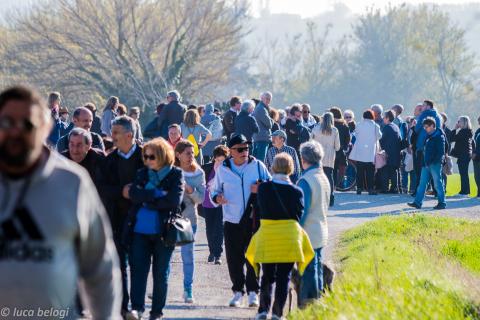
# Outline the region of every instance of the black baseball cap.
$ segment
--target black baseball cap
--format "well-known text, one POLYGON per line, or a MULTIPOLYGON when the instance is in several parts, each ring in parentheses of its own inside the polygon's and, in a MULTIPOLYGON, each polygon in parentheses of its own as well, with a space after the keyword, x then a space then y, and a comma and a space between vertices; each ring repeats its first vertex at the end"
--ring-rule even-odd
POLYGON ((247 140, 247 138, 242 134, 237 134, 233 135, 228 143, 228 147, 231 148, 236 145, 241 144, 251 144, 251 142, 247 140))

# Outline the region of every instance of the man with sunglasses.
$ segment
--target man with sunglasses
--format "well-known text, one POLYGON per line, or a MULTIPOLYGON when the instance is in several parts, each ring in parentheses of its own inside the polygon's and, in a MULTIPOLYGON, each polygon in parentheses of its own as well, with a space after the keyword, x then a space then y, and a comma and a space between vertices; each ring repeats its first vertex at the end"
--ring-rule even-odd
POLYGON ((233 284, 232 289, 234 295, 230 302, 230 307, 241 307, 243 295, 248 292, 248 307, 258 307, 258 298, 259 284, 253 268, 246 262, 245 254, 253 232, 253 218, 248 207, 250 195, 257 193, 259 181, 271 180, 270 174, 262 162, 249 155, 250 142, 242 135, 233 135, 229 142, 230 155, 217 170, 211 190, 212 202, 223 207, 224 234, 227 263, 231 280, 233 284), (244 270, 246 265, 246 274, 244 270))
POLYGON ((75 318, 75 300, 78 282, 82 288, 84 299, 94 319, 117 319, 120 315, 120 275, 109 223, 102 204, 94 186, 86 171, 74 163, 61 158, 57 153, 52 152, 44 145, 52 126, 50 112, 37 92, 29 88, 18 86, 7 89, 0 93, 0 272, 0 302, 8 309, 36 310, 35 318, 42 318, 39 312, 50 311, 52 305, 68 319, 75 318))

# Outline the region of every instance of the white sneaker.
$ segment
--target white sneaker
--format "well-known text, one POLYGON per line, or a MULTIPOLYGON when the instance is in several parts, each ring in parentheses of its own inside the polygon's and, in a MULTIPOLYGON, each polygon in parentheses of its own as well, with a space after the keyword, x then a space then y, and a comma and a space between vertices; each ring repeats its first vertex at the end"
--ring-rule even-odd
POLYGON ((257 293, 253 292, 249 292, 248 297, 248 303, 249 307, 258 307, 259 305, 259 301, 257 293))
POLYGON ((267 320, 268 316, 267 312, 261 312, 263 313, 259 313, 255 316, 255 320, 267 320))
POLYGON ((230 307, 241 307, 242 304, 243 294, 242 292, 238 292, 238 291, 234 293, 234 295, 229 304, 230 307))

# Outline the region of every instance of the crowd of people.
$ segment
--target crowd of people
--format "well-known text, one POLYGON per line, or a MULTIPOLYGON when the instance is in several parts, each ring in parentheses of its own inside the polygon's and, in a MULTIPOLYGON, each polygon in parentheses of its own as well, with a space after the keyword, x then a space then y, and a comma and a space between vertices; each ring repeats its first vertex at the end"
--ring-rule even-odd
MULTIPOLYGON (((94 103, 89 102, 73 111, 70 123, 68 109, 63 106, 60 93, 54 92, 48 96, 48 119, 35 120, 37 109, 43 112, 41 100, 36 92, 24 87, 13 87, 0 94, 0 168, 2 183, 21 193, 15 181, 29 175, 33 169, 52 161, 57 171, 72 170, 81 182, 85 179, 74 166, 69 170, 53 150, 85 168, 93 182, 73 189, 99 199, 105 208, 113 235, 102 222, 104 214, 98 202, 87 213, 99 226, 87 225, 105 239, 112 238, 116 253, 109 265, 115 271, 118 267, 122 293, 118 308, 125 319, 140 319, 145 311, 147 280, 152 265, 153 285, 150 319, 161 319, 166 302, 171 259, 175 248, 164 241, 165 223, 173 214, 179 213, 190 221, 194 236, 197 231, 198 216, 204 217, 209 251, 208 263, 221 266, 224 248, 233 294, 228 306, 241 307, 246 294, 248 307, 258 307, 257 319, 266 319, 271 311, 273 319, 282 319, 290 278, 296 264, 302 280, 299 293, 301 307, 320 297, 323 290, 322 249, 326 247, 328 236, 327 209, 334 205, 337 184, 355 168, 356 193, 381 194, 410 193, 415 199, 408 206, 421 208, 426 194, 430 192, 439 199, 435 209, 446 209, 445 193, 447 177, 452 171, 452 157, 456 158, 461 179, 461 194, 470 194, 468 167, 473 160, 475 183, 480 186, 480 128, 474 134, 470 118, 461 115, 453 129, 449 128, 447 115, 438 111, 429 99, 415 106, 413 115, 403 118, 404 106, 397 104, 386 110, 378 103, 363 111, 362 119, 356 119, 353 111, 332 107, 320 115, 312 114, 310 105, 297 103, 283 109, 273 108, 273 93, 263 92, 258 99, 244 100, 236 95, 229 100, 230 108, 223 113, 212 104, 185 106, 178 91, 169 91, 165 101, 157 106, 155 118, 141 130, 139 107, 126 108, 117 97, 109 97, 100 118, 94 103), (28 148, 37 141, 46 145, 36 146, 35 158, 28 148), (24 115, 15 110, 15 103, 24 105, 24 115), (36 128, 51 128, 48 134, 38 134, 36 128), (16 173, 19 162, 29 169, 16 173)), ((184 303, 194 303, 195 259, 193 242, 180 247, 183 266, 184 303)), ((106 311, 91 301, 86 305, 97 314, 106 311)), ((86 264, 81 276, 99 276, 86 264)), ((107 240, 98 253, 113 255, 107 240)), ((22 197, 9 207, 12 212, 18 209, 22 197)), ((98 242, 87 232, 86 241, 98 242)), ((77 302, 78 313, 83 311, 82 302, 77 302)), ((54 188, 65 188, 60 180, 54 188)), ((63 199, 77 199, 78 194, 63 199)), ((110 274, 111 287, 115 278, 110 274)))

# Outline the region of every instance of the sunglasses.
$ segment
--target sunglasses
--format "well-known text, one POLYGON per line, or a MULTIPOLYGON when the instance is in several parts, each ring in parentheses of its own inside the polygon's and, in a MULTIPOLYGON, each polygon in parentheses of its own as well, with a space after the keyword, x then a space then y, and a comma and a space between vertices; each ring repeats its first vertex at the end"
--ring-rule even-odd
POLYGON ((4 117, 0 118, 0 130, 9 130, 15 127, 20 130, 28 133, 32 132, 35 127, 35 125, 28 119, 24 119, 20 121, 16 121, 13 119, 9 117, 4 117))
POLYGON ((249 147, 241 147, 237 148, 233 148, 231 149, 238 151, 236 152, 242 153, 249 150, 249 147))
POLYGON ((144 160, 146 161, 150 160, 152 161, 156 160, 156 157, 154 155, 150 155, 146 154, 144 156, 144 160))

